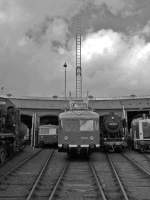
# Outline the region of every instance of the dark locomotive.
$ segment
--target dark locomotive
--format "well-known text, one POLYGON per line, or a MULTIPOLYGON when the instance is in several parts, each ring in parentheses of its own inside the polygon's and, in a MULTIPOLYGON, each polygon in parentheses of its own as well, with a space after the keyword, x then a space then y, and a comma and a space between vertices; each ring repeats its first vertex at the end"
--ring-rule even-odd
POLYGON ((122 150, 126 148, 127 147, 126 136, 126 124, 125 119, 121 119, 123 118, 113 112, 102 116, 100 116, 100 123, 101 135, 100 133, 101 141, 101 145, 104 150, 112 150, 110 151, 122 150))
POLYGON ((5 162, 6 158, 15 152, 21 150, 24 146, 24 137, 26 133, 26 129, 24 128, 25 126, 21 123, 20 118, 19 109, 18 111, 15 107, 7 105, 6 101, 1 101, 0 104, 0 161, 1 163, 5 162))

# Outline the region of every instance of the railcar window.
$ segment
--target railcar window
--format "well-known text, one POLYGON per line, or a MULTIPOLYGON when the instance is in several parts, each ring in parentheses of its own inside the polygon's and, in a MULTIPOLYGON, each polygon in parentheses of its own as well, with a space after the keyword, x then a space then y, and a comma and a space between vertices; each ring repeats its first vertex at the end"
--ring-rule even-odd
POLYGON ((93 131, 94 129, 94 121, 92 120, 80 120, 80 131, 93 131))
POLYGON ((40 127, 39 131, 39 135, 56 135, 56 128, 48 127, 40 127))
POLYGON ((74 132, 79 131, 79 120, 69 119, 65 119, 67 120, 62 120, 61 123, 61 125, 64 131, 68 132, 72 131, 70 132, 74 132))
POLYGON ((94 120, 94 126, 96 131, 100 130, 99 129, 99 120, 94 120))
POLYGON ((98 131, 99 129, 99 124, 97 120, 80 120, 80 131, 94 131, 94 130, 98 131))
POLYGON ((86 119, 81 120, 77 119, 79 120, 69 119, 65 119, 61 121, 61 125, 64 131, 68 132, 72 131, 71 132, 88 131, 99 130, 99 125, 98 120, 84 120, 86 119))

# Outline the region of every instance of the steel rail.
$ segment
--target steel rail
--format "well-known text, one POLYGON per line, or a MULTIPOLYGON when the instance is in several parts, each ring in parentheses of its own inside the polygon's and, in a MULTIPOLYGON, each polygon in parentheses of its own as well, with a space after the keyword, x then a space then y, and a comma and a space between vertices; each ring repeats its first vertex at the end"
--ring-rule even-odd
POLYGON ((104 190, 98 176, 97 175, 96 169, 95 169, 94 165, 90 162, 88 163, 92 173, 96 181, 97 186, 99 190, 103 200, 107 200, 106 196, 104 192, 104 190))
POLYGON ((118 182, 119 186, 121 190, 125 200, 129 200, 129 199, 123 185, 116 170, 113 162, 108 154, 107 153, 107 157, 111 167, 118 182))
POLYGON ((1 181, 0 179, 0 184, 2 181, 3 180, 6 179, 7 177, 8 176, 18 169, 18 168, 22 167, 22 166, 33 158, 37 156, 42 150, 41 148, 39 151, 38 151, 34 154, 33 155, 26 158, 13 168, 4 175, 0 176, 1 180, 2 179, 1 181))
POLYGON ((66 172, 69 166, 69 162, 67 162, 65 166, 61 172, 60 175, 57 180, 54 187, 53 188, 53 189, 48 199, 48 200, 52 200, 60 183, 62 179, 64 176, 64 175, 66 172))
POLYGON ((126 157, 126 161, 127 160, 133 165, 137 168, 142 172, 150 177, 150 172, 143 167, 141 165, 136 162, 138 161, 135 161, 132 157, 132 159, 131 161, 131 157, 130 159, 127 155, 124 154, 121 154, 125 159, 126 157))
POLYGON ((26 198, 26 200, 30 200, 37 186, 45 171, 50 161, 54 154, 54 149, 49 156, 41 170, 41 171, 34 183, 31 189, 31 190, 26 198))

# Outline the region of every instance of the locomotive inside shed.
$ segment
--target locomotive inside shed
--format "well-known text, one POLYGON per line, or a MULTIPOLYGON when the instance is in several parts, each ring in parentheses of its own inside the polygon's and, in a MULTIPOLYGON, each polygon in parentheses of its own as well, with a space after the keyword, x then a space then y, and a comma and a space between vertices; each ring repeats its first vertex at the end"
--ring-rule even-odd
POLYGON ((128 131, 130 131, 131 125, 132 120, 137 118, 142 117, 143 114, 149 115, 150 111, 148 110, 134 110, 132 111, 127 111, 127 121, 128 131))

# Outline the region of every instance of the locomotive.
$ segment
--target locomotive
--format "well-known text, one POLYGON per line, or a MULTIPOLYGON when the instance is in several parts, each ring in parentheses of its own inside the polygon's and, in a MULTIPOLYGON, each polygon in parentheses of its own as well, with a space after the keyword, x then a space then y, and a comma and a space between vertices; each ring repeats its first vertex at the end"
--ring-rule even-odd
POLYGON ((8 106, 5 100, 4 102, 0 102, 0 163, 1 163, 5 162, 6 158, 12 154, 13 153, 22 149, 23 149, 24 145, 24 141, 25 131, 24 127, 21 122, 20 119, 20 117, 19 110, 12 106, 8 106))
POLYGON ((150 150, 150 118, 149 118, 145 116, 143 116, 143 117, 135 119, 132 120, 131 125, 131 131, 130 129, 131 137, 132 145, 133 149, 134 149, 138 150, 142 152, 145 151, 150 150))
POLYGON ((101 138, 101 145, 104 150, 112 150, 110 151, 122 150, 126 148, 127 147, 126 134, 126 124, 125 119, 121 119, 123 118, 113 112, 102 116, 100 116, 100 120, 101 138))
POLYGON ((82 153, 86 153, 87 155, 91 152, 94 151, 100 147, 99 140, 100 142, 99 127, 99 115, 95 112, 89 110, 87 106, 83 105, 81 107, 81 101, 79 106, 79 101, 78 103, 74 103, 72 108, 68 111, 59 114, 59 120, 58 141, 58 151, 62 152, 73 153, 78 153, 78 154, 82 153))

